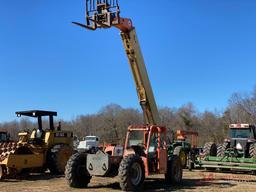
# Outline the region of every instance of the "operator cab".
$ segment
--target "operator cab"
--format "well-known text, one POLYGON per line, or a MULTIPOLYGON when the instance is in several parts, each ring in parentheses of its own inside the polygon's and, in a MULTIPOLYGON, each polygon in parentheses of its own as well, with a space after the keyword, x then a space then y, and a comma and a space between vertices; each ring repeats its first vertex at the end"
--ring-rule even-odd
POLYGON ((37 129, 34 129, 31 134, 29 139, 29 143, 33 144, 37 144, 39 145, 43 143, 44 143, 45 134, 45 130, 43 128, 42 121, 42 117, 49 117, 49 130, 53 131, 55 129, 54 126, 53 116, 57 116, 57 112, 49 111, 36 110, 33 110, 29 111, 22 111, 16 112, 17 117, 25 116, 30 117, 37 118, 37 121, 38 125, 37 129))
POLYGON ((230 128, 229 131, 229 137, 232 138, 236 138, 251 139, 256 138, 256 132, 255 132, 256 130, 254 125, 244 124, 231 124, 229 128, 230 128))
POLYGON ((250 157, 250 147, 255 143, 256 139, 256 129, 255 125, 245 124, 230 124, 229 128, 228 137, 229 138, 225 139, 225 143, 228 149, 235 149, 236 152, 238 157, 250 157))
POLYGON ((166 168, 167 157, 166 136, 166 128, 164 127, 152 126, 130 126, 127 133, 125 145, 125 149, 124 156, 126 156, 130 154, 137 154, 140 156, 147 162, 146 173, 150 174, 159 173, 163 173, 166 168))

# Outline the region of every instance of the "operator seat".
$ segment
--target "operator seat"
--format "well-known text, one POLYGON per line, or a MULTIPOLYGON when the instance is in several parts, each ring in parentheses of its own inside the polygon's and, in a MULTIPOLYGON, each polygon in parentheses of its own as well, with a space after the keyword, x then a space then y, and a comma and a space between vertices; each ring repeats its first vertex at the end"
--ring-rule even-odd
POLYGON ((35 138, 39 139, 43 139, 45 134, 44 130, 37 129, 35 134, 35 138))
POLYGON ((157 137, 153 137, 150 143, 148 154, 149 158, 155 158, 157 149, 157 145, 158 145, 157 141, 157 137))
POLYGON ((33 136, 35 136, 31 141, 30 139, 30 143, 35 145, 39 145, 43 144, 44 137, 45 135, 45 131, 44 130, 36 129, 35 131, 35 135, 33 136))

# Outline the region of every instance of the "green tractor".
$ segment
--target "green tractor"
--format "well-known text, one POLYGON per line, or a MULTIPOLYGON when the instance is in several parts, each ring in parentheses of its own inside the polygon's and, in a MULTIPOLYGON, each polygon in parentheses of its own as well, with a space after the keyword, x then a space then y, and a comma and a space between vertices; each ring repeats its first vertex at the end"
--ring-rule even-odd
POLYGON ((256 128, 254 125, 246 124, 231 124, 229 127, 228 137, 224 141, 224 143, 216 145, 214 142, 209 142, 205 144, 203 152, 203 157, 201 157, 200 163, 201 167, 205 167, 207 169, 214 170, 218 168, 221 170, 238 170, 253 171, 255 174, 256 168, 256 128))
POLYGON ((244 124, 231 124, 229 128, 229 137, 225 140, 223 144, 217 146, 217 156, 219 157, 223 157, 226 155, 231 155, 242 158, 251 158, 256 159, 256 129, 254 125, 244 124))
POLYGON ((183 168, 187 168, 190 170, 194 169, 196 160, 196 157, 199 153, 199 148, 197 148, 198 138, 198 132, 192 131, 177 130, 176 133, 173 133, 173 139, 170 143, 170 153, 179 156, 181 161, 181 164, 183 168), (187 136, 191 136, 191 140, 189 143, 187 140, 187 136))

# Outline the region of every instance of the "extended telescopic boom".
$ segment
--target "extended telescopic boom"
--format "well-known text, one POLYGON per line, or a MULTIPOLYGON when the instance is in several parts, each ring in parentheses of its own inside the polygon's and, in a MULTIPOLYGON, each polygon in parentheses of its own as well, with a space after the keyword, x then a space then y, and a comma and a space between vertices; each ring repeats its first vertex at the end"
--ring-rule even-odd
POLYGON ((140 104, 143 111, 144 116, 144 120, 146 124, 155 125, 159 124, 159 115, 157 107, 146 68, 135 29, 132 23, 131 19, 125 18, 121 18, 120 15, 118 0, 86 0, 86 24, 81 24, 73 21, 73 23, 90 30, 95 30, 98 28, 108 28, 115 27, 120 29, 122 39, 126 54, 127 55, 132 72, 135 82, 140 104))

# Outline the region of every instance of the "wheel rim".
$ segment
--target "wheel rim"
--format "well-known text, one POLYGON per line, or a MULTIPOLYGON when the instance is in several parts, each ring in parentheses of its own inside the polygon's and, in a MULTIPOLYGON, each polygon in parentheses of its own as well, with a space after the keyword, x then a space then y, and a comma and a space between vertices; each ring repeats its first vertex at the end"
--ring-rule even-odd
POLYGON ((137 185, 140 183, 142 175, 142 171, 141 167, 139 163, 135 162, 135 164, 134 162, 131 168, 131 180, 132 184, 136 186, 137 185))

